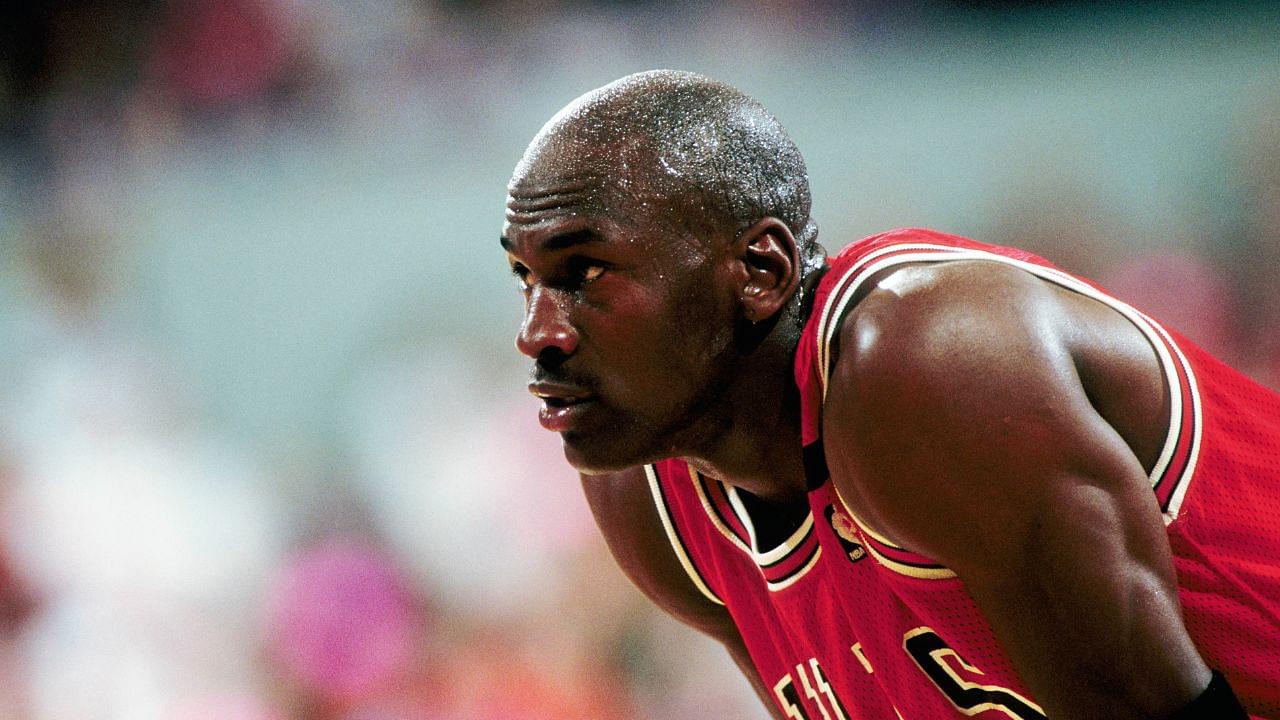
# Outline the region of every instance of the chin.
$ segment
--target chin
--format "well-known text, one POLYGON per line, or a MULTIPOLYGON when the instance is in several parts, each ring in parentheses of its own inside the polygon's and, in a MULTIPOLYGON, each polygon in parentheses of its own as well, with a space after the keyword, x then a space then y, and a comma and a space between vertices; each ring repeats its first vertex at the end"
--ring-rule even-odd
MULTIPOLYGON (((652 457, 648 454, 636 452, 634 448, 617 448, 616 443, 600 442, 601 438, 588 438, 577 432, 566 432, 562 434, 565 458, 572 467, 583 475, 600 475, 617 472, 655 461, 660 458, 652 457)), ((617 435, 611 435, 610 439, 616 439, 617 435)))

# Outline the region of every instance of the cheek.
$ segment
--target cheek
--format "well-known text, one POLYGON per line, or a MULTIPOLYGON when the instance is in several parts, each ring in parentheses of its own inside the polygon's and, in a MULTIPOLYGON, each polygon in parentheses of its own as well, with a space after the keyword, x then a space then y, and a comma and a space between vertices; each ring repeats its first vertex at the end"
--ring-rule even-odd
POLYGON ((653 410, 670 402, 682 381, 689 373, 689 358, 696 345, 683 329, 678 327, 670 316, 661 314, 657 308, 644 312, 634 307, 635 312, 615 313, 593 325, 591 334, 582 345, 587 350, 582 369, 593 374, 610 401, 633 411, 653 410))
POLYGON ((645 358, 656 383, 664 384, 672 393, 681 394, 678 390, 690 385, 699 386, 705 383, 713 365, 713 360, 721 355, 732 336, 731 322, 724 318, 724 311, 710 302, 706 293, 696 294, 691 292, 677 297, 676 301, 655 310, 658 322, 649 327, 655 333, 635 336, 637 356, 645 358))
POLYGON ((702 360, 719 355, 732 335, 733 321, 733 310, 722 295, 714 292, 713 278, 706 278, 703 282, 686 286, 672 297, 676 299, 667 310, 673 332, 673 341, 686 348, 691 360, 702 360))
POLYGON ((601 380, 613 385, 613 396, 634 406, 644 406, 660 413, 663 406, 683 404, 707 382, 715 359, 721 356, 732 338, 732 312, 712 290, 712 278, 690 276, 682 284, 639 290, 624 298, 619 297, 588 322, 592 330, 585 345, 599 353, 601 380))

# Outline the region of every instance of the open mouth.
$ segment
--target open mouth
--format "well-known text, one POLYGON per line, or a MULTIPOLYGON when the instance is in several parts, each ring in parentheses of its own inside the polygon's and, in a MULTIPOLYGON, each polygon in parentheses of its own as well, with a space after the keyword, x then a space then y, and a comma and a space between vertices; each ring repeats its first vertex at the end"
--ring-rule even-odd
POLYGON ((541 399, 549 406, 556 407, 564 407, 590 399, 590 393, 578 387, 545 382, 536 382, 529 385, 529 390, 532 394, 541 399))
POLYGON ((545 383, 534 383, 529 386, 530 392, 542 400, 543 405, 539 412, 539 420, 544 428, 557 432, 572 429, 578 422, 583 413, 595 398, 579 388, 545 383))

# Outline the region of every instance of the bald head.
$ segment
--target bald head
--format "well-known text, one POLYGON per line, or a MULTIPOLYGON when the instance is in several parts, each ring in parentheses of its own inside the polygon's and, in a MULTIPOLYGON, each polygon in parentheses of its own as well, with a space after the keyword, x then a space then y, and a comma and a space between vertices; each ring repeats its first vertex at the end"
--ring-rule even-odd
POLYGON ((517 198, 528 188, 537 188, 540 195, 557 182, 593 185, 603 207, 616 208, 620 201, 654 202, 678 211, 684 217, 672 218, 688 226, 742 229, 765 217, 777 217, 791 229, 805 257, 815 253, 817 229, 809 217, 811 201, 804 159, 778 122, 760 103, 728 85, 691 73, 661 70, 630 75, 579 97, 550 119, 530 144, 515 171, 509 190, 517 198))

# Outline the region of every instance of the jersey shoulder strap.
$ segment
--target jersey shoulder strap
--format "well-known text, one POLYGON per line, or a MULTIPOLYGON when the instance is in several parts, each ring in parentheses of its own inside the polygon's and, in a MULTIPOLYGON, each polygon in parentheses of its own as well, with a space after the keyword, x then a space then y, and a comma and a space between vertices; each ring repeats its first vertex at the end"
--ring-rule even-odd
POLYGON ((703 539, 705 533, 699 533, 693 525, 699 517, 706 518, 702 510, 690 507, 694 500, 693 481, 686 463, 677 459, 669 459, 645 466, 645 472, 658 515, 674 554, 692 583, 705 598, 718 605, 725 605, 722 594, 714 589, 705 568, 710 564, 705 556, 709 549, 703 539))
POLYGON ((1167 523, 1177 517, 1200 451, 1202 402, 1195 371, 1174 335, 1150 317, 1114 297, 1094 283, 1061 270, 1044 259, 1026 251, 981 243, 967 238, 919 228, 904 228, 872 236, 850 244, 829 261, 829 268, 815 292, 814 306, 805 326, 795 365, 796 382, 801 392, 802 426, 811 487, 827 479, 825 464, 813 458, 821 458, 821 416, 840 328, 867 280, 883 270, 902 264, 973 260, 991 261, 1019 268, 1047 282, 1101 302, 1122 315, 1140 331, 1157 353, 1171 398, 1168 432, 1159 460, 1149 476, 1167 523))

